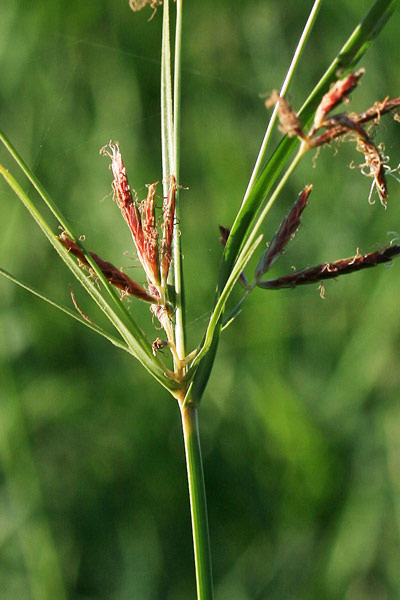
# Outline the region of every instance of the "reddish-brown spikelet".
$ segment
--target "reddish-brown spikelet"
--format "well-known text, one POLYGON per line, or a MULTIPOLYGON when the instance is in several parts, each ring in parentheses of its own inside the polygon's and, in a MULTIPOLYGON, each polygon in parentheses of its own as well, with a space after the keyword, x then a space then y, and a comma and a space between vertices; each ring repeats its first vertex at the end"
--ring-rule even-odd
MULTIPOLYGON (((331 117, 327 120, 328 130, 321 134, 308 140, 308 147, 317 147, 328 143, 346 134, 349 130, 349 124, 351 124, 350 129, 356 130, 356 126, 373 121, 378 122, 383 114, 396 110, 400 105, 400 97, 390 100, 387 98, 382 101, 378 101, 371 107, 364 112, 359 114, 351 114, 350 116, 342 115, 338 115, 331 117), (345 125, 344 122, 345 118, 349 119, 345 125)), ((363 137, 368 136, 364 129, 363 137)))
POLYGON ((307 185, 301 193, 289 213, 281 223, 279 228, 269 246, 262 255, 257 265, 255 272, 255 278, 256 282, 260 281, 262 277, 271 267, 281 255, 286 245, 295 235, 301 223, 301 216, 308 203, 308 198, 312 190, 312 185, 307 185))
POLYGON ((315 116, 313 127, 313 131, 319 129, 322 125, 325 119, 326 115, 345 99, 358 84, 360 78, 365 73, 365 69, 360 69, 357 73, 353 72, 343 79, 337 81, 332 85, 330 89, 323 97, 317 109, 315 116))
POLYGON ((176 190, 177 185, 175 177, 172 174, 168 193, 163 203, 163 217, 162 232, 163 232, 161 248, 161 277, 162 285, 165 286, 166 284, 171 261, 172 255, 172 243, 175 212, 176 190))
MULTIPOLYGON (((367 113, 363 113, 363 115, 354 115, 350 117, 344 114, 337 115, 330 117, 324 121, 324 126, 329 128, 326 132, 321 135, 309 140, 309 147, 316 147, 328 143, 334 139, 349 132, 353 133, 357 141, 357 150, 363 153, 365 158, 365 163, 360 166, 369 168, 369 172, 364 174, 373 178, 382 204, 386 207, 387 195, 387 187, 382 156, 379 150, 360 123, 368 121, 366 117, 367 113)), ((381 113, 376 114, 378 107, 373 111, 369 111, 369 119, 375 118, 379 118, 381 113)), ((393 104, 391 109, 396 108, 393 104)))
POLYGON ((313 284, 328 279, 334 278, 360 270, 373 267, 379 264, 390 262, 396 257, 400 255, 400 245, 392 245, 381 250, 366 254, 356 254, 355 256, 330 263, 326 263, 301 270, 285 276, 257 283, 259 287, 265 289, 271 289, 294 288, 300 285, 313 284))
POLYGON ((265 101, 265 106, 269 108, 276 104, 278 105, 278 115, 280 123, 280 129, 282 132, 290 137, 298 136, 302 139, 306 139, 302 129, 300 121, 296 113, 292 108, 288 101, 283 97, 280 96, 278 90, 273 90, 270 97, 265 101))
POLYGON ((111 158, 111 166, 114 178, 112 185, 114 198, 118 205, 129 227, 138 250, 143 248, 143 235, 141 223, 141 218, 138 210, 133 200, 126 173, 126 169, 123 162, 118 142, 113 143, 110 141, 108 145, 103 147, 100 151, 100 154, 105 155, 111 158))
MULTIPOLYGON (((104 275, 109 282, 109 283, 122 290, 127 295, 132 295, 150 303, 157 303, 157 297, 150 294, 138 284, 131 279, 124 273, 108 262, 102 259, 94 253, 89 253, 104 275)), ((63 234, 57 238, 68 251, 76 256, 83 265, 91 267, 90 266, 79 246, 65 234, 63 234)), ((95 275, 92 271, 90 275, 95 275)))
POLYGON ((142 204, 142 220, 143 242, 143 253, 140 257, 142 263, 148 276, 149 282, 153 283, 157 285, 160 283, 159 262, 158 233, 156 225, 155 210, 155 196, 157 183, 149 184, 147 197, 142 204))
POLYGON ((145 255, 144 240, 144 236, 141 216, 136 204, 133 200, 126 173, 126 171, 119 148, 118 142, 112 143, 111 140, 109 144, 101 149, 100 153, 111 158, 111 165, 114 178, 112 186, 114 197, 131 232, 139 258, 143 265, 143 259, 145 255))

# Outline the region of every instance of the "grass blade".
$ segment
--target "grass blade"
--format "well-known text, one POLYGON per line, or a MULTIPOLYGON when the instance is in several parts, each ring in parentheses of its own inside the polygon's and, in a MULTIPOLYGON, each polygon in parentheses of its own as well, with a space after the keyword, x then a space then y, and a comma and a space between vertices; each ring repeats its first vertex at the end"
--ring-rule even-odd
POLYGON ((175 174, 178 185, 176 193, 175 222, 174 230, 173 249, 174 280, 176 301, 175 322, 175 342, 179 356, 182 358, 186 355, 185 347, 186 343, 185 336, 185 296, 183 270, 181 245, 182 241, 181 233, 179 227, 181 217, 180 210, 180 197, 179 178, 180 174, 179 170, 180 164, 180 124, 181 82, 181 49, 182 27, 182 0, 176 0, 176 20, 175 43, 174 70, 174 95, 173 99, 174 107, 174 115, 173 119, 174 131, 174 148, 175 154, 174 158, 175 174))

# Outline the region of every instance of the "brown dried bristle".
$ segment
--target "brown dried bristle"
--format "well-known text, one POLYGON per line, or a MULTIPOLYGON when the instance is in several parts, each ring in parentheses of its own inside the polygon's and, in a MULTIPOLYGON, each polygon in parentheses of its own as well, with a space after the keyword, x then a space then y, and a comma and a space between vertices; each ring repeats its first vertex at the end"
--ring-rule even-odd
POLYGON ((162 0, 129 0, 129 5, 132 10, 136 12, 148 5, 149 6, 154 9, 156 9, 158 5, 162 5, 162 0))

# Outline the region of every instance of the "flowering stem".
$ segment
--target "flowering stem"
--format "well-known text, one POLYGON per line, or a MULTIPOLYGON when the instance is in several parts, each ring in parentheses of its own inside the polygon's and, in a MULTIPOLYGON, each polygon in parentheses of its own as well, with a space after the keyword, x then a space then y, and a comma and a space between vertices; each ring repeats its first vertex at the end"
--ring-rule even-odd
POLYGON ((198 422, 197 407, 191 403, 187 403, 181 406, 181 415, 185 449, 188 482, 190 501, 196 575, 197 595, 197 600, 213 600, 213 590, 211 560, 206 499, 198 422))
MULTIPOLYGON (((284 97, 290 84, 302 53, 305 47, 306 42, 310 34, 318 14, 322 0, 315 0, 314 4, 300 38, 280 91, 280 96, 284 97)), ((242 203, 246 203, 248 195, 254 183, 261 172, 262 168, 265 163, 267 152, 272 131, 277 119, 278 111, 278 104, 277 104, 270 119, 252 174, 242 203)))
POLYGON ((163 176, 164 194, 166 197, 168 190, 168 183, 169 179, 176 169, 173 163, 175 154, 173 147, 173 109, 172 104, 171 71, 170 40, 169 2, 166 0, 163 5, 163 19, 162 42, 161 65, 161 131, 163 176))
POLYGON ((175 217, 173 248, 174 280, 176 300, 175 323, 175 341, 178 354, 182 360, 185 355, 185 302, 181 247, 181 235, 178 229, 180 221, 180 203, 179 198, 180 194, 179 187, 180 181, 179 177, 180 155, 180 122, 181 78, 181 50, 182 28, 182 0, 177 0, 176 5, 175 55, 174 58, 174 93, 173 97, 174 111, 174 157, 175 175, 178 186, 176 192, 175 217))
MULTIPOLYGON (((174 354, 175 372, 181 377, 186 369, 185 356, 185 316, 182 259, 181 252, 179 190, 180 118, 182 11, 182 0, 176 0, 176 15, 173 96, 171 92, 171 64, 169 23, 169 1, 165 0, 163 4, 162 82, 161 89, 163 164, 164 184, 167 188, 171 175, 175 176, 178 185, 175 198, 175 220, 173 234, 173 260, 175 299, 174 333, 176 350, 174 354)), ((184 392, 178 400, 180 407, 185 450, 190 503, 195 565, 197 593, 197 600, 212 600, 213 594, 211 559, 206 500, 197 411, 197 407, 192 403, 184 401, 184 392)))

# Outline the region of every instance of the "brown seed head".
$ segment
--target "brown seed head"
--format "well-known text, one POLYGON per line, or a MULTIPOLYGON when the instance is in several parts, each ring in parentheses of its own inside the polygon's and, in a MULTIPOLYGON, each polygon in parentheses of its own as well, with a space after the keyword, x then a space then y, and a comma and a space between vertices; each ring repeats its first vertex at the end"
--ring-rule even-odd
POLYGON ((375 252, 364 254, 360 254, 357 252, 355 256, 330 263, 325 263, 312 267, 300 270, 288 275, 275 279, 263 281, 258 283, 258 287, 265 289, 295 288, 299 285, 313 284, 364 269, 373 267, 381 264, 390 262, 396 257, 400 255, 400 245, 391 245, 375 252))
POLYGON ((312 185, 307 185, 300 194, 297 200, 286 217, 281 223, 279 228, 269 246, 261 256, 255 271, 255 279, 258 283, 264 274, 270 269, 283 252, 286 245, 295 235, 301 223, 301 216, 308 203, 308 198, 312 190, 312 185))
POLYGON ((291 137, 297 136, 303 139, 305 138, 299 118, 289 103, 285 98, 280 96, 278 90, 273 90, 271 96, 266 100, 265 105, 268 109, 277 104, 278 106, 278 115, 280 123, 280 130, 285 134, 291 137))

